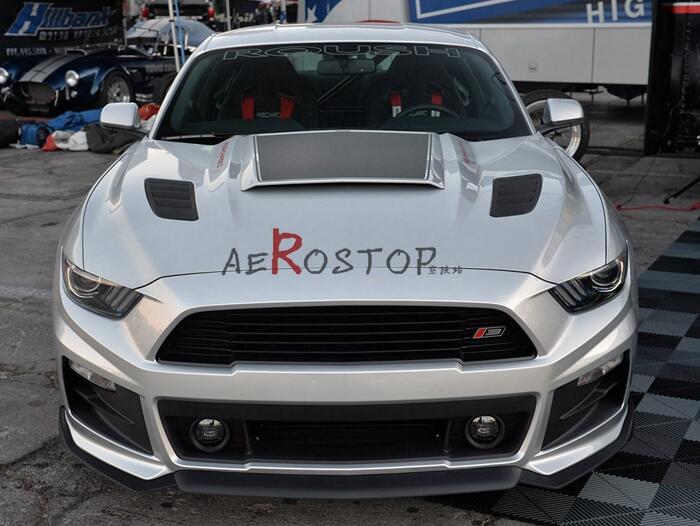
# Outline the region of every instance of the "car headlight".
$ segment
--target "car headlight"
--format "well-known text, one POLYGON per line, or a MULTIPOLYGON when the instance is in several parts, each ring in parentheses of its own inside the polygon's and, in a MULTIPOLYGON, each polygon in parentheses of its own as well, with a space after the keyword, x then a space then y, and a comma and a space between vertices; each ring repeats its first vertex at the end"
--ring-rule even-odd
POLYGON ((0 67, 0 85, 4 85, 5 84, 10 80, 10 76, 8 71, 5 69, 0 67))
POLYGON ((80 77, 79 75, 76 71, 72 70, 68 70, 65 74, 65 80, 66 84, 70 87, 74 87, 77 86, 79 79, 80 81, 80 77))
POLYGON ((104 316, 115 318, 123 318, 135 305, 143 295, 129 288, 117 284, 89 273, 79 268, 64 257, 63 262, 63 274, 66 293, 77 303, 87 309, 104 316))
POLYGON ((558 285, 550 290, 555 299, 569 312, 578 312, 595 307, 613 298, 623 289, 625 283, 627 271, 627 249, 621 255, 602 267, 558 285))

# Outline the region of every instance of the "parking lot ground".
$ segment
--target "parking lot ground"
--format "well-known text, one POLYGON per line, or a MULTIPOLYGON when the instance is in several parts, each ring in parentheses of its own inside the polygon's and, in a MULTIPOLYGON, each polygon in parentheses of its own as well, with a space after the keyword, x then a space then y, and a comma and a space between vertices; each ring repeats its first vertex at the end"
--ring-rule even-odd
MULTIPOLYGON (((58 395, 51 345, 50 293, 57 240, 67 218, 114 156, 79 152, 45 152, 5 149, 0 150, 0 351, 0 525, 63 524, 87 525, 104 524, 261 524, 494 524, 513 525, 522 523, 475 513, 460 506, 460 497, 350 501, 261 499, 198 496, 169 491, 141 495, 129 493, 92 471, 63 450, 56 436, 58 395)), ((617 149, 615 155, 592 154, 583 158, 583 163, 613 203, 627 202, 628 206, 661 203, 661 198, 700 174, 700 159, 647 158, 617 149)), ((641 270, 651 263, 698 216, 700 212, 672 212, 665 210, 623 211, 641 270)), ((614 101, 604 100, 587 107, 592 118, 592 146, 610 148, 641 148, 643 111, 637 107, 628 108, 614 101)), ((700 200, 700 184, 673 204, 684 208, 700 200)))

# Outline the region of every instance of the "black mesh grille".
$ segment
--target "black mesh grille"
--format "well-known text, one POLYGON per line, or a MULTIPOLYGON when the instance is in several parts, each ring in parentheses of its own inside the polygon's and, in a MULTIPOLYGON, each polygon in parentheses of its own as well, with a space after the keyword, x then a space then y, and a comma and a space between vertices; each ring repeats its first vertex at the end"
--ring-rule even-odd
POLYGON ((195 200, 194 187, 193 182, 156 179, 146 179, 145 184, 146 195, 150 206, 154 213, 159 217, 168 219, 194 221, 198 219, 197 209, 195 200))
POLYGON ((202 312, 187 316, 169 335, 158 352, 157 360, 167 362, 228 365, 241 361, 308 362, 345 362, 456 359, 469 361, 535 357, 534 346, 518 325, 504 312, 486 309, 420 306, 329 306, 320 307, 260 308, 202 312))
POLYGON ((36 104, 39 105, 45 105, 53 103, 56 96, 55 92, 49 85, 38 82, 18 82, 15 86, 15 90, 17 90, 26 103, 30 105, 36 104))

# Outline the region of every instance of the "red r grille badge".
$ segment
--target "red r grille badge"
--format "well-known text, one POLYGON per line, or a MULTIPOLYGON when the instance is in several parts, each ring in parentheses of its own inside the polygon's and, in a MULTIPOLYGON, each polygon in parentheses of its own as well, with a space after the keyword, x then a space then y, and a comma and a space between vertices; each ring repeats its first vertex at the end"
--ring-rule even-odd
POLYGON ((503 336, 507 328, 503 326, 497 326, 495 327, 482 327, 477 329, 471 338, 473 339, 494 338, 503 336))

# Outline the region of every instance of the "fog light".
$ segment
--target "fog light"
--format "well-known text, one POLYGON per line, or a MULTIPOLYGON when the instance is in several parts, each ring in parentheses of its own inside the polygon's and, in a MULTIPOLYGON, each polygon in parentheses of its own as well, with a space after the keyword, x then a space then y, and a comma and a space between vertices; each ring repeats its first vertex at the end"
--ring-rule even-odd
POLYGON ((69 366, 71 370, 98 387, 111 391, 116 391, 115 384, 111 381, 97 374, 85 367, 70 360, 69 361, 69 366))
POLYGON ((206 452, 213 452, 221 450, 227 444, 229 437, 229 431, 227 425, 223 422, 219 420, 210 418, 205 418, 193 422, 190 431, 190 436, 194 445, 199 449, 206 452))
POLYGON ((581 386, 589 384, 597 380, 611 371, 623 361, 623 355, 620 355, 614 358, 579 377, 577 386, 581 386))
POLYGON ((469 420, 465 428, 465 435, 470 444, 476 447, 485 449, 496 446, 502 439, 505 431, 505 427, 501 419, 496 416, 488 416, 484 415, 473 418, 469 420))

